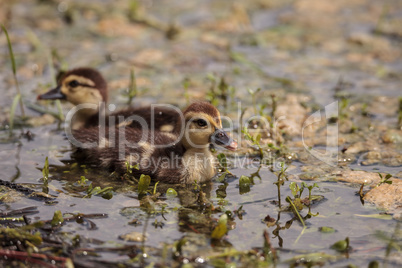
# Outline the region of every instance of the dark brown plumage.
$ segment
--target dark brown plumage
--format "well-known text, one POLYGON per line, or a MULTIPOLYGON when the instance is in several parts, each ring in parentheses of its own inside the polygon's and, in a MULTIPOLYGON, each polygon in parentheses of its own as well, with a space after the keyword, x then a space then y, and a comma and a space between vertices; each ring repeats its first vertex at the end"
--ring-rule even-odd
POLYGON ((204 102, 191 104, 184 112, 185 123, 183 127, 185 134, 179 137, 170 133, 123 127, 117 128, 106 128, 103 133, 98 126, 73 132, 74 137, 79 143, 69 139, 76 148, 74 156, 77 160, 98 167, 102 167, 121 174, 126 173, 126 163, 132 165, 139 164, 139 170, 132 170, 135 175, 145 174, 150 176, 155 180, 170 183, 191 183, 195 181, 202 182, 210 179, 215 173, 215 159, 208 148, 212 140, 216 144, 233 150, 238 146, 219 126, 212 117, 220 113, 210 104, 204 102), (206 125, 202 120, 209 121, 206 125))
POLYGON ((81 68, 77 68, 70 70, 63 74, 58 83, 59 84, 67 77, 72 75, 81 76, 88 78, 93 81, 95 85, 94 88, 95 88, 99 91, 101 95, 103 100, 106 102, 108 101, 108 96, 107 83, 101 73, 94 69, 86 67, 79 67, 81 68))
POLYGON ((153 108, 150 106, 146 107, 128 108, 120 111, 114 112, 106 116, 100 115, 100 104, 108 101, 107 83, 103 77, 97 70, 90 68, 76 68, 67 72, 59 79, 58 86, 48 92, 38 96, 38 100, 45 100, 64 99, 75 105, 86 104, 92 104, 96 109, 91 108, 78 110, 73 116, 71 121, 73 129, 86 128, 97 126, 102 122, 109 127, 113 122, 115 125, 122 124, 129 127, 139 128, 143 127, 138 120, 132 120, 122 123, 127 118, 133 116, 141 117, 145 122, 145 127, 152 128, 162 131, 176 133, 177 129, 174 128, 178 125, 178 120, 180 120, 179 113, 171 108, 158 106, 153 108), (154 116, 152 113, 154 110, 154 116))

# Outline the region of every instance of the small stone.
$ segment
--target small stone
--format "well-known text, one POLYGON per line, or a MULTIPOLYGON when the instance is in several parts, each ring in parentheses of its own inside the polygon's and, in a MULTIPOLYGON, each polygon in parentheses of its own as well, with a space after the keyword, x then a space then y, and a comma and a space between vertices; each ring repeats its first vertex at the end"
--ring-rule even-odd
POLYGON ((49 114, 45 114, 39 117, 34 117, 30 118, 27 122, 28 124, 34 127, 38 127, 39 126, 51 124, 55 122, 55 118, 51 115, 49 114))
POLYGON ((137 232, 132 232, 127 234, 121 235, 120 234, 119 239, 121 239, 125 241, 139 242, 143 242, 147 240, 147 237, 141 233, 137 232))
POLYGON ((365 194, 364 199, 366 201, 375 204, 376 206, 386 210, 387 212, 391 213, 395 212, 402 207, 402 181, 397 179, 393 179, 392 184, 388 184, 384 183, 377 187, 375 187, 365 194))

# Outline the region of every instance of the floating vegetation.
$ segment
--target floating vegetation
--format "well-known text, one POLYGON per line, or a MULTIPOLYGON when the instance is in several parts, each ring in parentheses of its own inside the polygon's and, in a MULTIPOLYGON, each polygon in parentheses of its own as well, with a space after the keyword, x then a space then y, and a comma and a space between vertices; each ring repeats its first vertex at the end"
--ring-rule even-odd
POLYGON ((212 232, 211 237, 213 239, 219 240, 223 238, 226 234, 228 230, 227 229, 227 224, 228 218, 226 214, 222 214, 224 215, 221 215, 218 221, 218 223, 217 225, 212 232))
POLYGON ((333 244, 330 248, 335 250, 339 252, 346 252, 350 250, 349 239, 347 236, 345 240, 343 240, 337 241, 337 242, 333 244))
POLYGON ((147 193, 148 191, 149 186, 151 181, 151 177, 149 175, 145 175, 143 173, 140 177, 138 185, 138 193, 139 195, 143 195, 147 193))
POLYGON ((257 147, 258 152, 261 159, 264 159, 264 151, 262 146, 260 142, 261 142, 261 134, 257 134, 256 136, 251 135, 248 130, 248 128, 246 125, 244 128, 243 126, 242 132, 244 135, 245 139, 251 141, 252 145, 257 147))
POLYGON ((227 110, 230 104, 230 100, 234 100, 235 88, 226 83, 224 76, 219 78, 212 74, 208 74, 207 76, 207 80, 210 81, 211 85, 208 92, 206 97, 214 106, 218 107, 219 105, 223 105, 227 110))
POLYGON ((166 192, 166 196, 169 197, 176 197, 178 194, 176 190, 172 188, 168 188, 166 192))

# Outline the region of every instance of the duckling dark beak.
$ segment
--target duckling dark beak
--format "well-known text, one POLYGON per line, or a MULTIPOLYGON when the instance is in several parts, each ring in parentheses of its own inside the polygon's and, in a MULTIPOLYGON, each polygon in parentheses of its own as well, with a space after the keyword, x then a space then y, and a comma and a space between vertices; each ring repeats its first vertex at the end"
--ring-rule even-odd
POLYGON ((237 142, 230 137, 226 132, 220 129, 217 129, 211 136, 211 143, 215 145, 221 146, 225 148, 233 151, 237 149, 237 142))
POLYGON ((66 97, 61 91, 61 86, 57 86, 56 88, 52 89, 49 91, 41 95, 38 95, 37 99, 40 100, 49 100, 62 99, 62 100, 66 99, 66 97))

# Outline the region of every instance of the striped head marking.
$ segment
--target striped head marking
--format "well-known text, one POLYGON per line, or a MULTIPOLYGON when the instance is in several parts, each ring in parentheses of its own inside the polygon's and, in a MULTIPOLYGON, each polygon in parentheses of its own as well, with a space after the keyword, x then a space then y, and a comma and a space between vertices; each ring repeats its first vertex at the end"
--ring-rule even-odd
POLYGON ((98 105, 100 101, 101 102, 107 102, 107 86, 106 82, 102 76, 99 72, 93 69, 89 68, 78 68, 69 71, 63 75, 59 82, 57 87, 44 94, 38 96, 38 99, 65 99, 75 105, 90 103, 98 105))

